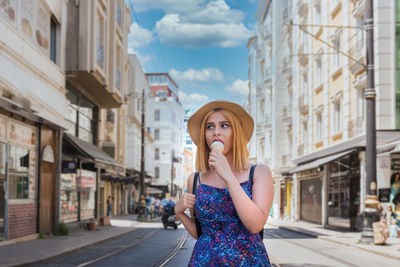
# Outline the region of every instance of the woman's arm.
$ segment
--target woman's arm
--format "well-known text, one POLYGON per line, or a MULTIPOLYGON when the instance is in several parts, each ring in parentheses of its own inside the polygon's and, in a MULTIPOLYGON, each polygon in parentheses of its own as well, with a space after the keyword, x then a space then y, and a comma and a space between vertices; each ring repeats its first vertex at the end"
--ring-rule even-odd
POLYGON ((273 188, 272 175, 270 169, 264 165, 257 165, 254 174, 254 180, 252 192, 252 199, 250 199, 237 180, 232 173, 228 175, 233 175, 233 179, 227 179, 227 186, 237 212, 242 222, 247 229, 254 234, 262 230, 268 218, 273 199, 273 188))
MULTIPOLYGON (((195 200, 196 195, 189 193, 184 193, 181 198, 176 204, 174 209, 176 215, 182 222, 187 231, 191 234, 193 238, 198 239, 197 234, 196 227, 193 216, 195 200), (191 217, 188 216, 184 213, 187 208, 189 208, 191 216, 191 217)), ((188 192, 192 192, 193 183, 194 177, 194 173, 192 173, 189 177, 187 182, 187 186, 188 192)))

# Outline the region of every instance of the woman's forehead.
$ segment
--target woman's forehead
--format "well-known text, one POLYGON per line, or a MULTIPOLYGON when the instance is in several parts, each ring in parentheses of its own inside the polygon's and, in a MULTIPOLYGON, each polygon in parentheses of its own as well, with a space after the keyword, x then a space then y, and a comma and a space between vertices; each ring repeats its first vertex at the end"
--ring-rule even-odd
POLYGON ((216 111, 210 115, 207 120, 206 123, 213 122, 215 123, 223 121, 227 121, 226 117, 224 115, 221 111, 216 111))

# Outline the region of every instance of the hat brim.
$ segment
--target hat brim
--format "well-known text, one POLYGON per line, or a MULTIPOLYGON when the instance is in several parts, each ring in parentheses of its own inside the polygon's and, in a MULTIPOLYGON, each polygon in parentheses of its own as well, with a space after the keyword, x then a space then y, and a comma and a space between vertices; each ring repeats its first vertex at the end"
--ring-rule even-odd
POLYGON ((223 100, 218 100, 206 104, 203 106, 190 117, 188 121, 188 128, 189 134, 193 142, 198 146, 200 139, 200 128, 203 120, 205 116, 209 111, 220 108, 225 109, 230 111, 237 116, 240 122, 248 143, 252 136, 254 129, 254 120, 243 107, 235 103, 223 100))

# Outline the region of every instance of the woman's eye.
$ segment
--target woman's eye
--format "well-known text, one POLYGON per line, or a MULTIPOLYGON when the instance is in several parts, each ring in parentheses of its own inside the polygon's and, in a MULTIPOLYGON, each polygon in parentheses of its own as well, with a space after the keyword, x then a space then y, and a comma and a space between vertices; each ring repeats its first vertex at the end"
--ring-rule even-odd
POLYGON ((223 128, 229 127, 229 124, 225 124, 227 123, 223 124, 220 126, 223 128))
POLYGON ((209 125, 205 128, 208 129, 212 129, 213 127, 213 125, 209 125))

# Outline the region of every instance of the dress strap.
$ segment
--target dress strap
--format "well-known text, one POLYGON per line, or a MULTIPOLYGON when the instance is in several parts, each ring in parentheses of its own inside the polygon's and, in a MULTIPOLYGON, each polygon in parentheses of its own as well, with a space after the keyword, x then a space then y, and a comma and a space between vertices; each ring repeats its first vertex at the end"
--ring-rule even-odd
POLYGON ((251 183, 252 184, 253 184, 254 176, 254 172, 256 165, 257 164, 252 164, 252 165, 250 170, 249 179, 251 183))

